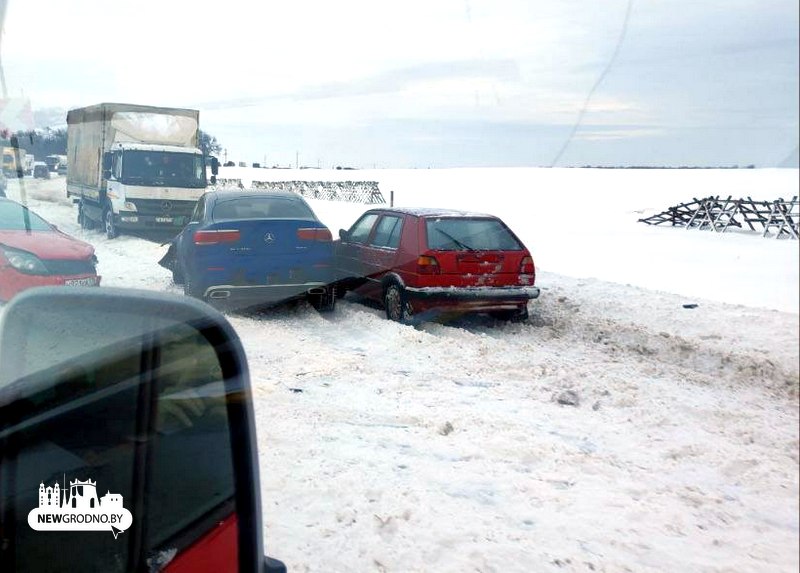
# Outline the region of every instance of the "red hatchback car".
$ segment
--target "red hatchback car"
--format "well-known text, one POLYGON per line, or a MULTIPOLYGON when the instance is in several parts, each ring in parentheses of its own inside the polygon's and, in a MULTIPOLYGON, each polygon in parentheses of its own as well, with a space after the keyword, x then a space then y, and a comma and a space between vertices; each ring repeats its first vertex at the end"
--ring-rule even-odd
POLYGON ((538 297, 533 259, 523 244, 498 217, 448 210, 391 208, 369 210, 357 220, 349 230, 340 230, 340 240, 335 243, 338 295, 350 290, 383 303, 388 318, 400 322, 410 322, 415 316, 434 316, 438 312, 487 312, 498 318, 506 320, 523 320, 527 318, 527 301, 538 297))
POLYGON ((10 199, 0 198, 0 300, 6 301, 22 290, 37 286, 99 286, 100 278, 96 272, 96 259, 93 246, 61 232, 26 207, 10 199))

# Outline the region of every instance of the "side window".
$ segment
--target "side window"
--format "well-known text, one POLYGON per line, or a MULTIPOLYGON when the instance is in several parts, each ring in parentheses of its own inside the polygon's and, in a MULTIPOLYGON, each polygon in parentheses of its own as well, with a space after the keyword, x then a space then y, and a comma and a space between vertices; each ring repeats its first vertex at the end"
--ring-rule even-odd
POLYGON ((113 153, 112 158, 112 175, 117 181, 121 180, 122 176, 122 153, 118 151, 113 153))
POLYGON ((374 224, 378 217, 378 214, 374 213, 370 213, 365 215, 352 226, 349 232, 350 238, 350 242, 357 243, 366 243, 374 224))
POLYGON ((199 222, 203 219, 205 207, 205 199, 201 197, 198 201, 192 214, 190 222, 199 222))
POLYGON ((234 502, 235 486, 223 374, 213 347, 198 332, 183 327, 175 330, 171 340, 162 348, 155 422, 156 437, 151 444, 150 473, 145 501, 147 523, 145 545, 151 555, 167 547, 180 547, 204 532, 213 530, 217 523, 235 512, 234 502), (184 471, 191 466, 192 472, 184 471))
POLYGON ((377 225, 375 235, 370 244, 378 247, 397 248, 399 247, 402 225, 402 218, 397 216, 384 216, 377 225))

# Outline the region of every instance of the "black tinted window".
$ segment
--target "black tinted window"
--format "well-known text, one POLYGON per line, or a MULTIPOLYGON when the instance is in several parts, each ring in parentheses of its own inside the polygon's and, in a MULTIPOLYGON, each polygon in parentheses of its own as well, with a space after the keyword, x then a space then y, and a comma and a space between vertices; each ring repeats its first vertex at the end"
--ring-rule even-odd
POLYGON ((303 202, 289 198, 264 196, 266 197, 243 197, 218 201, 214 207, 213 216, 214 220, 263 219, 284 219, 289 218, 294 219, 315 220, 315 216, 309 207, 303 202))
POLYGON ((434 250, 521 250, 522 248, 520 244, 500 221, 496 219, 466 218, 442 218, 440 219, 427 219, 426 224, 428 248, 434 250))
POLYGON ((156 436, 153 444, 151 473, 147 489, 147 550, 154 552, 169 542, 172 547, 180 543, 180 538, 197 528, 199 534, 214 528, 213 524, 233 512, 234 482, 224 384, 221 369, 213 347, 197 332, 187 328, 177 333, 162 349, 155 426, 156 436))

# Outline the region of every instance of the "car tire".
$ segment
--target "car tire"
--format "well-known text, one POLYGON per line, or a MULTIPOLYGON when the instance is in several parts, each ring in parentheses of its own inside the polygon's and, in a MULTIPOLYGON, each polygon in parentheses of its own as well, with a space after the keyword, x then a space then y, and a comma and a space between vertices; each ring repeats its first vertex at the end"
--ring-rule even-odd
POLYGON ((529 317, 527 305, 511 310, 494 311, 489 314, 497 320, 517 323, 526 321, 529 317))
POLYGON ((78 207, 78 214, 77 219, 81 229, 88 230, 92 230, 95 226, 94 221, 87 216, 85 212, 83 204, 79 202, 78 207))
POLYGON ((103 220, 105 232, 108 239, 115 239, 119 233, 115 223, 114 218, 113 212, 110 206, 107 206, 103 212, 103 220))
POLYGON ((390 283, 384 290, 383 301, 387 319, 404 324, 410 324, 412 321, 412 317, 408 307, 406 293, 402 286, 396 283, 390 283))
POLYGON ((309 300, 310 303, 314 309, 321 313, 330 313, 335 310, 337 298, 337 290, 335 286, 331 286, 326 292, 325 294, 317 295, 310 295, 309 300))

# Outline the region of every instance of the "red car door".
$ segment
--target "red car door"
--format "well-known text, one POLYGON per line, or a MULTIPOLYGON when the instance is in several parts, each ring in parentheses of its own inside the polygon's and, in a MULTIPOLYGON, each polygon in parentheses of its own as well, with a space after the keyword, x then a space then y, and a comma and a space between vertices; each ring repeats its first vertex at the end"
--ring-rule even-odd
POLYGON ((374 230, 367 243, 361 247, 361 261, 365 274, 368 279, 362 290, 364 295, 381 300, 383 295, 382 280, 385 274, 390 271, 396 269, 398 252, 404 220, 402 214, 383 214, 375 226, 374 230))

